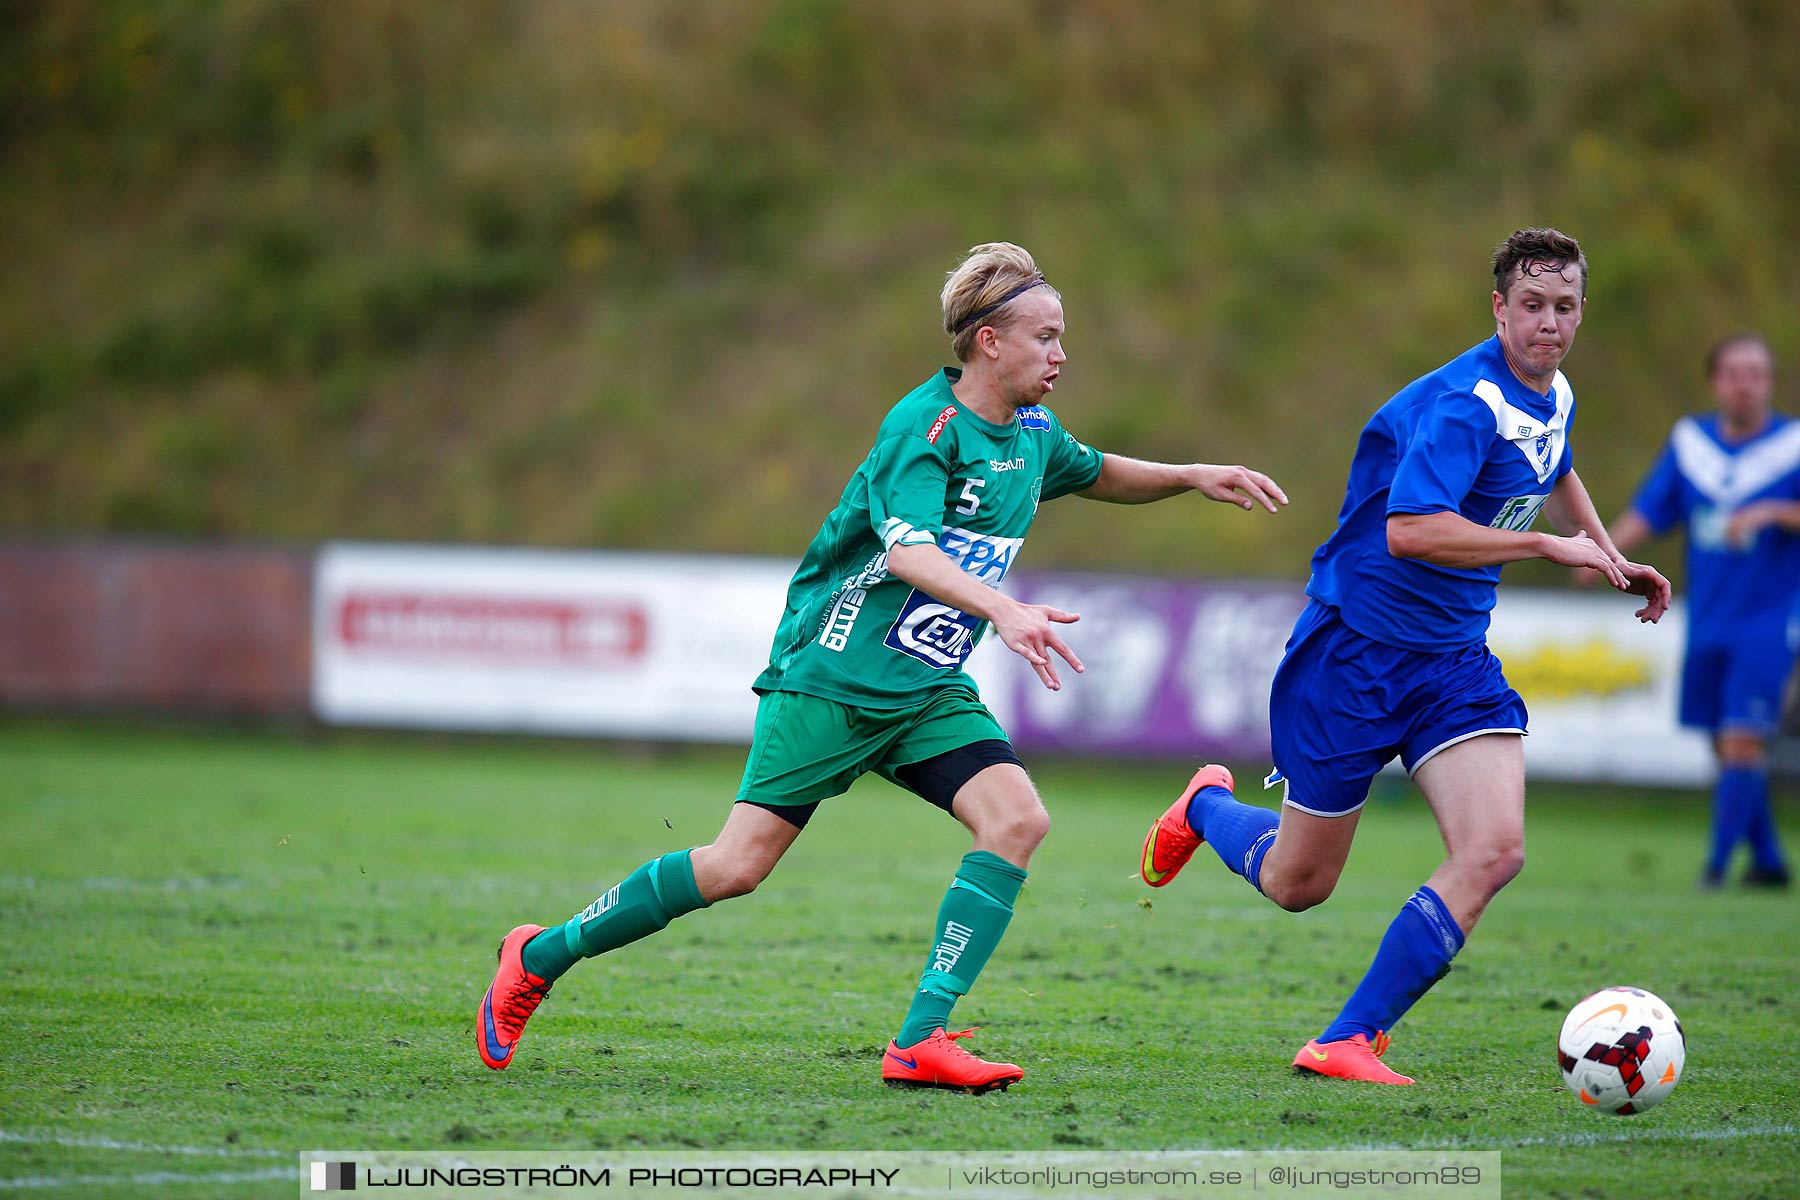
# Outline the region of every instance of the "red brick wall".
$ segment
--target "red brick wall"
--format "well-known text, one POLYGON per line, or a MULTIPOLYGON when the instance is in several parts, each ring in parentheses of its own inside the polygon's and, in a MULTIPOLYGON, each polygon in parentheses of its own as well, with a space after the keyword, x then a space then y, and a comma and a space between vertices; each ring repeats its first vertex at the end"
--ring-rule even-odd
POLYGON ((96 542, 65 545, 0 543, 0 706, 16 709, 162 710, 241 715, 298 716, 309 711, 311 552, 305 551, 96 542))

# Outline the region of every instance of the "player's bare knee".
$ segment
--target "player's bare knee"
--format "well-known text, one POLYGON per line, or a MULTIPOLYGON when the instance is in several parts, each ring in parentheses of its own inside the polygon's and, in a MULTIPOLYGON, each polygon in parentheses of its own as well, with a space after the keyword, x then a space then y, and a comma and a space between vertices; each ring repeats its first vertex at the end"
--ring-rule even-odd
POLYGON ((1523 844, 1519 842, 1508 846, 1500 856, 1495 869, 1496 892, 1516 878, 1524 868, 1526 856, 1523 844))
POLYGON ((1334 892, 1337 876, 1333 873, 1311 870, 1292 875, 1262 879, 1262 889, 1266 896, 1286 911, 1298 913, 1323 903, 1334 892))
POLYGON ((708 897, 709 901, 739 897, 751 893, 767 878, 769 871, 759 864, 751 863, 737 863, 723 868, 714 879, 710 891, 716 891, 716 895, 708 897))
POLYGON ((1717 741, 1717 752, 1721 765, 1728 767, 1762 767, 1766 757, 1766 745, 1763 739, 1753 734, 1739 733, 1726 733, 1720 735, 1717 741))
POLYGON ((1525 862, 1525 854, 1522 839, 1510 837, 1494 840, 1457 857, 1455 864, 1466 878, 1489 896, 1496 894, 1521 873, 1525 862))
POLYGON ((1035 798, 1028 803, 1013 804, 989 816, 974 828, 978 842, 989 843, 1004 857, 1016 862, 1026 860, 1047 835, 1050 824, 1049 814, 1035 798))
POLYGON ((695 880, 703 898, 709 903, 749 894, 771 873, 780 854, 767 855, 754 845, 726 850, 715 844, 696 848, 691 860, 695 874, 695 880))
POLYGON ((1027 855, 1035 850, 1047 836, 1050 825, 1050 817, 1042 805, 1034 802, 1031 806, 1020 806, 1006 814, 999 823, 995 839, 1027 855))
POLYGON ((1028 841, 1033 850, 1047 837, 1051 824, 1051 819, 1046 809, 1039 803, 1022 817, 1016 835, 1023 841, 1028 841))
POLYGON ((1280 908, 1292 913, 1300 913, 1318 905, 1328 898, 1329 892, 1307 887, 1290 886, 1275 890, 1271 890, 1267 893, 1280 908))

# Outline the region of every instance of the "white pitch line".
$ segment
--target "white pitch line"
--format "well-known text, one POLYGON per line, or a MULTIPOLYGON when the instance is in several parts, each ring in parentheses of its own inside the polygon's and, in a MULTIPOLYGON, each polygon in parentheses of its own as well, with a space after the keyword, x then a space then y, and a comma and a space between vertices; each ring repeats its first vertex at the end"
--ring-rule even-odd
MULTIPOLYGON (((1733 1140, 1767 1137, 1792 1137, 1800 1134, 1800 1127, 1789 1124, 1769 1124, 1702 1130, 1671 1130, 1649 1129, 1638 1132, 1601 1132, 1546 1135, 1500 1140, 1486 1144, 1444 1140, 1404 1144, 1380 1143, 1328 1148, 1363 1151, 1448 1150, 1503 1150, 1533 1146, 1571 1146, 1649 1141, 1700 1141, 1733 1140)), ((1304 1153, 1308 1150, 1296 1149, 1282 1152, 1304 1153)))
POLYGON ((0 1143, 35 1145, 53 1145, 70 1148, 202 1157, 239 1158, 294 1158, 294 1154, 285 1151, 262 1148, 206 1147, 184 1146, 122 1141, 101 1137, 80 1137, 63 1135, 23 1133, 0 1130, 0 1143))
POLYGON ((21 1190, 48 1189, 69 1186, 102 1186, 110 1188, 131 1186, 228 1184, 258 1182, 279 1179, 299 1179, 298 1167, 280 1167, 250 1171, 206 1173, 155 1172, 113 1175, 51 1176, 33 1176, 0 1180, 0 1190, 21 1190))

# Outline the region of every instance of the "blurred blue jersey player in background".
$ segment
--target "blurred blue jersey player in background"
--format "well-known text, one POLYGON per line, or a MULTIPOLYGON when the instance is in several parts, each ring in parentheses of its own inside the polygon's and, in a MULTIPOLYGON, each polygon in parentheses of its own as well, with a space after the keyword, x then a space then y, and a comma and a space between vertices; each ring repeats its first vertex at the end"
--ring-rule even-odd
POLYGON ((1794 661, 1800 626, 1800 422, 1771 410, 1774 366, 1771 350, 1759 334, 1738 334, 1715 345, 1706 361, 1717 412, 1680 419, 1632 503, 1616 524, 1615 541, 1623 551, 1681 525, 1687 536, 1688 633, 1680 703, 1680 722, 1710 732, 1719 761, 1710 852, 1700 879, 1703 887, 1719 887, 1739 842, 1748 839, 1753 859, 1743 881, 1754 886, 1787 887, 1792 879, 1777 837, 1769 801, 1768 742, 1779 717, 1783 686, 1794 661))
POLYGON ((1586 306, 1587 265, 1577 241, 1551 229, 1515 231, 1493 254, 1495 336, 1405 387, 1374 414, 1359 437, 1336 530, 1313 556, 1309 595, 1274 681, 1270 707, 1275 783, 1285 787, 1280 813, 1234 800, 1229 772, 1204 766, 1145 838, 1141 871, 1151 886, 1166 885, 1204 839, 1230 869, 1286 910, 1301 911, 1327 899, 1342 872, 1372 777, 1397 755, 1431 806, 1448 853, 1443 863, 1405 903, 1381 940, 1372 965, 1334 1021, 1297 1053, 1294 1067, 1321 1075, 1392 1084, 1413 1082, 1380 1062, 1392 1026, 1444 973, 1491 899, 1523 866, 1525 708, 1484 641, 1502 564, 1532 558, 1601 571, 1616 588, 1646 597, 1639 619, 1655 622, 1669 605, 1669 584, 1656 570, 1627 561, 1614 547, 1575 471, 1568 439, 1575 409, 1573 391, 1560 370, 1586 306), (1540 511, 1565 537, 1530 531, 1540 511))

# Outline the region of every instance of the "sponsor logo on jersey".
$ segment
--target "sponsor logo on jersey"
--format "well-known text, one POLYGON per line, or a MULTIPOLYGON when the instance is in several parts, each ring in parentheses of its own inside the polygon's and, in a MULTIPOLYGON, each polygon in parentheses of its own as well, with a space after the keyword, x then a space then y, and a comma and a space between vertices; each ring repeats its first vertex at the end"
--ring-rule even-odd
POLYGON ((1015 458, 1010 460, 989 460, 990 469, 997 473, 1024 469, 1027 464, 1025 458, 1015 458))
POLYGON ((1514 531, 1528 530, 1549 497, 1546 493, 1511 498, 1504 502, 1490 524, 1490 528, 1514 531))
POLYGON ((1021 426, 1027 429, 1035 429, 1047 431, 1052 428, 1050 413, 1041 406, 1030 406, 1019 410, 1018 415, 1021 426))
POLYGON ((867 596, 867 589, 857 587, 844 589, 828 612, 823 629, 818 639, 819 643, 827 649, 840 652, 846 648, 851 631, 860 613, 867 596))
POLYGON ((884 640, 885 645, 937 669, 952 669, 960 667, 974 647, 980 619, 944 604, 916 588, 910 594, 884 640))
POLYGON ((840 592, 827 611, 817 641, 827 649, 840 652, 847 647, 850 634, 866 600, 869 589, 888 577, 887 566, 888 555, 884 552, 875 556, 863 569, 840 584, 840 592))
MULTIPOLYGON (((883 643, 936 669, 958 668, 973 650, 983 620, 942 603, 916 587, 910 592, 883 643)), ((1025 539, 982 534, 952 525, 941 530, 938 541, 939 549, 957 561, 960 568, 993 588, 999 588, 1025 539)))
POLYGON ((1713 553, 1747 552, 1754 543, 1747 540, 1737 545, 1732 544, 1728 535, 1730 517, 1733 511, 1730 507, 1708 504, 1695 504, 1689 518, 1688 532, 1694 547, 1713 553))
POLYGON ((1005 577, 1023 544, 1023 538, 1010 538, 978 533, 965 528, 949 526, 941 530, 938 541, 941 550, 955 559, 963 570, 975 575, 991 587, 998 587, 1005 577))
POLYGON ((932 444, 936 443, 950 420, 956 414, 957 409, 953 404, 944 408, 930 428, 927 435, 927 441, 932 444))

